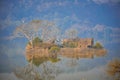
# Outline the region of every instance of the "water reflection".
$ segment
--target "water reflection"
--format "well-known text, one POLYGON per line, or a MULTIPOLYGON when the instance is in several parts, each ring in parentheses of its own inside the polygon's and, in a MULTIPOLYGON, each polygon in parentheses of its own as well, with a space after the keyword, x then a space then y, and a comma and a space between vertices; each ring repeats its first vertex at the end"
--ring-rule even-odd
POLYGON ((15 74, 17 78, 24 80, 54 80, 57 75, 61 72, 58 66, 54 65, 54 64, 46 62, 44 62, 44 63, 39 66, 41 67, 37 67, 31 63, 30 63, 24 67, 20 69, 20 68, 15 70, 14 73, 15 74))
MULTIPOLYGON (((52 55, 54 54, 48 54, 42 53, 38 51, 34 50, 28 51, 26 53, 26 58, 29 63, 29 64, 21 68, 15 70, 14 73, 19 79, 28 80, 56 80, 56 77, 58 77, 58 75, 67 73, 71 73, 75 67, 79 70, 79 59, 83 58, 87 58, 92 59, 96 56, 99 57, 105 56, 106 54, 106 50, 102 50, 98 49, 100 50, 86 49, 88 50, 80 51, 83 53, 79 53, 69 52, 69 53, 64 51, 60 51, 59 53, 52 55), (67 64, 68 63, 68 66, 64 66, 67 64), (67 63, 65 63, 66 61, 67 63)), ((80 79, 85 79, 84 77, 80 79)))
POLYGON ((76 48, 76 51, 72 50, 73 49, 69 49, 65 50, 67 49, 62 49, 60 53, 61 56, 64 56, 70 58, 77 58, 75 59, 84 58, 88 58, 101 57, 106 55, 107 51, 104 49, 91 49, 87 48, 89 49, 80 50, 79 53, 76 48))
POLYGON ((32 64, 29 64, 25 66, 26 67, 20 68, 15 70, 14 73, 15 74, 17 78, 25 80, 41 80, 40 74, 39 73, 34 67, 32 64))
POLYGON ((38 67, 43 63, 49 61, 53 63, 55 63, 61 60, 58 58, 45 57, 36 57, 38 58, 34 57, 32 59, 28 59, 28 62, 31 62, 32 60, 32 64, 33 64, 38 67))
POLYGON ((55 59, 59 56, 63 56, 69 58, 77 58, 75 59, 84 58, 88 58, 101 57, 106 55, 107 51, 104 49, 89 49, 89 48, 82 50, 77 50, 77 47, 76 49, 70 48, 63 48, 57 53, 50 53, 46 52, 49 50, 42 49, 44 50, 40 49, 39 50, 37 49, 38 50, 33 49, 33 50, 26 51, 26 56, 27 60, 30 60, 34 58, 36 59, 40 58, 38 59, 43 58, 48 58, 55 59))

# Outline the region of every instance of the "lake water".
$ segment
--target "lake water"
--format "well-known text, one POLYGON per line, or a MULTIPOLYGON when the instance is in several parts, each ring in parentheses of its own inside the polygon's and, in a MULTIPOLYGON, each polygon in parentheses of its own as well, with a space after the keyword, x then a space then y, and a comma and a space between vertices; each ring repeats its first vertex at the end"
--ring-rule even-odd
POLYGON ((105 56, 101 56, 92 58, 73 58, 59 55, 57 58, 58 59, 44 58, 39 58, 32 61, 31 62, 27 60, 25 54, 21 55, 14 56, 10 58, 7 57, 9 56, 2 55, 0 59, 1 60, 3 60, 1 64, 0 65, 1 68, 0 69, 1 72, 0 75, 1 80, 35 80, 114 80, 109 76, 108 76, 106 72, 107 68, 107 66, 108 62, 115 58, 120 58, 119 51, 108 49, 107 50, 107 54, 105 56))

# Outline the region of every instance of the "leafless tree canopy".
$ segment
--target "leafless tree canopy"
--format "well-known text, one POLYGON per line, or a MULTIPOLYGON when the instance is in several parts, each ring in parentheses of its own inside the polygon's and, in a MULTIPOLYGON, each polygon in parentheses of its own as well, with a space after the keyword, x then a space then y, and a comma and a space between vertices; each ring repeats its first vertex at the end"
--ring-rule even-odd
POLYGON ((32 40, 36 37, 38 37, 45 41, 52 40, 54 40, 58 38, 60 31, 60 29, 52 22, 44 20, 34 20, 29 23, 26 23, 25 25, 25 23, 17 27, 13 33, 14 37, 23 37, 28 39, 28 40, 31 44, 32 46, 32 40))
POLYGON ((71 29, 67 29, 65 32, 66 37, 69 38, 73 39, 77 37, 78 35, 78 30, 74 28, 69 28, 71 29))

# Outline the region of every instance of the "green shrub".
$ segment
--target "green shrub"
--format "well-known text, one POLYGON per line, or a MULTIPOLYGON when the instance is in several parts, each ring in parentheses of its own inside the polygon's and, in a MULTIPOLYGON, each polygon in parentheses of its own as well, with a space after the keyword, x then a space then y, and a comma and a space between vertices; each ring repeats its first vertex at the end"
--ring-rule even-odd
POLYGON ((37 37, 31 42, 33 42, 33 46, 39 46, 39 44, 43 42, 39 37, 37 37))
POLYGON ((102 43, 97 42, 96 43, 93 47, 99 49, 103 48, 104 47, 100 44, 102 43))
POLYGON ((75 42, 71 42, 69 45, 70 48, 74 48, 78 46, 77 45, 75 42))
POLYGON ((52 53, 56 53, 60 51, 60 48, 58 46, 54 46, 50 48, 49 52, 52 53))
POLYGON ((77 47, 77 43, 75 42, 65 42, 67 43, 63 43, 63 47, 65 47, 76 48, 77 47))

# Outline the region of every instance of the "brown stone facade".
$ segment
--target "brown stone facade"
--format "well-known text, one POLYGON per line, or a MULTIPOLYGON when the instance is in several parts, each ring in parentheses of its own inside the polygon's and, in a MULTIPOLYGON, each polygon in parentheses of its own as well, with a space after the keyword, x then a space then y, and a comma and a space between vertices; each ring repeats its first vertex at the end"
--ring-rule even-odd
POLYGON ((93 38, 79 38, 75 39, 64 39, 62 43, 65 44, 63 43, 75 42, 73 43, 77 44, 77 48, 85 49, 86 48, 92 47, 94 42, 93 38))
POLYGON ((94 46, 93 45, 93 39, 91 38, 85 38, 83 39, 79 39, 78 42, 78 48, 86 48, 94 46))

